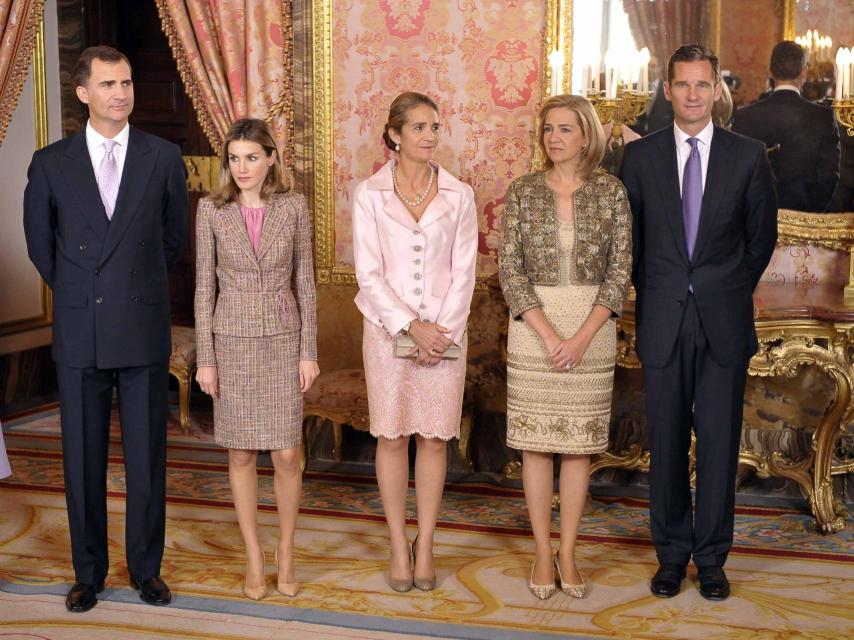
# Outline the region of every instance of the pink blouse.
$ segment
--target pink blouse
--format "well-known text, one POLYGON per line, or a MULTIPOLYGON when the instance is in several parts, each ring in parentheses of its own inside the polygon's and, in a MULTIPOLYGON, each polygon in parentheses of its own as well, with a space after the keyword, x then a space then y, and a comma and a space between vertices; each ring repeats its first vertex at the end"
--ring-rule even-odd
POLYGON ((259 249, 265 210, 265 207, 255 208, 240 205, 240 210, 252 245, 257 255, 259 249))

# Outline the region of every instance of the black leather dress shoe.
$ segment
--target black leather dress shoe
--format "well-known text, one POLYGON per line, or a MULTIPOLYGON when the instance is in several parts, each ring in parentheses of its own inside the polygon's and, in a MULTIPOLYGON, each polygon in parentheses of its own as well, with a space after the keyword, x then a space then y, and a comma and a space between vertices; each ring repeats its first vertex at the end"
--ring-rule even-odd
POLYGON ((698 569, 698 577, 700 585, 699 590, 701 595, 706 599, 715 601, 724 600, 730 595, 730 585, 726 575, 722 567, 703 567, 698 569))
POLYGON ((658 570, 651 581, 650 587, 653 594, 659 597, 668 598, 673 597, 678 594, 681 588, 681 584, 685 576, 686 570, 685 565, 675 564, 661 564, 658 570))
POLYGON ((103 583, 95 585, 79 582, 75 582, 67 594, 65 602, 67 610, 74 613, 81 613, 91 610, 97 603, 97 599, 96 594, 101 592, 105 589, 103 583))
POLYGON ((131 576, 131 587, 138 591, 142 601, 148 604, 159 606, 164 606, 170 604, 172 597, 171 592, 165 582, 159 576, 155 576, 144 580, 138 580, 131 576))

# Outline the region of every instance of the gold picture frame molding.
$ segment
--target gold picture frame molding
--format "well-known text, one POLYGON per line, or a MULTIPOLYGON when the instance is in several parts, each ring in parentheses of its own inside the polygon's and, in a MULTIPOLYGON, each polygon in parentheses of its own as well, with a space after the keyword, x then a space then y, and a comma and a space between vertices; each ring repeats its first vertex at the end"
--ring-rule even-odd
MULTIPOLYGON (((49 129, 47 95, 46 58, 44 20, 43 15, 36 30, 32 56, 35 133, 35 149, 37 150, 47 146, 49 139, 49 129)), ((44 281, 40 280, 41 311, 38 315, 27 318, 0 323, 0 336, 4 336, 23 332, 52 325, 52 293, 49 287, 44 281)))

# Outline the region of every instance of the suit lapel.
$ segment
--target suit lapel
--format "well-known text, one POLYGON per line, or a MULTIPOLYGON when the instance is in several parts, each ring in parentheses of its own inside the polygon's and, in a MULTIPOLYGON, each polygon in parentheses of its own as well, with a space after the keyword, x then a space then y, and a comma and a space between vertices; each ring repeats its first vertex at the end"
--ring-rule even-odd
POLYGON ((270 248, 290 217, 290 208, 285 205, 285 200, 282 196, 274 195, 268 199, 267 208, 264 215, 264 219, 258 253, 257 257, 259 261, 270 248))
MULTIPOLYGON (((237 242, 241 249, 252 262, 256 262, 257 258, 251 243, 244 219, 240 210, 240 206, 238 202, 233 202, 225 206, 222 214, 224 219, 228 225, 230 233, 235 237, 237 242)), ((264 228, 267 226, 267 212, 265 212, 264 228)), ((262 241, 263 239, 263 226, 262 228, 262 241)))
POLYGON ((678 160, 673 130, 669 127, 668 132, 658 137, 658 143, 661 150, 661 157, 662 167, 657 173, 666 218, 674 237, 677 248, 684 261, 688 263, 687 249, 685 245, 685 233, 682 209, 681 193, 678 180, 678 160))
POLYGON ((720 129, 716 128, 712 138, 704 188, 698 231, 695 246, 694 261, 703 248, 704 241, 714 220, 724 189, 725 177, 728 169, 727 164, 727 149, 729 141, 720 129))
POLYGON ((107 235, 108 221, 101 198, 87 146, 84 129, 76 134, 72 139, 65 153, 60 159, 61 168, 63 173, 67 178, 68 184, 78 201, 81 212, 89 225, 102 240, 107 235))
POLYGON ((395 197, 393 190, 383 190, 382 194, 385 199, 384 212, 390 217, 401 224, 413 230, 420 230, 419 226, 399 198, 395 197))
POLYGON ((129 133, 128 147, 125 157, 121 180, 117 197, 115 209, 109 227, 99 263, 103 264, 109 257, 118 245, 133 219, 137 214, 149 183, 157 159, 157 155, 138 130, 131 126, 129 133))

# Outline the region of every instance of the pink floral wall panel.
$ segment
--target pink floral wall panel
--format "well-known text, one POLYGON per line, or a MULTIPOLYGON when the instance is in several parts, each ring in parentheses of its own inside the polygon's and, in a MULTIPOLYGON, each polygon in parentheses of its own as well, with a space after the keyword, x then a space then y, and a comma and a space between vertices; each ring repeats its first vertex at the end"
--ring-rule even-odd
POLYGON ((354 185, 373 174, 392 155, 380 138, 391 101, 402 91, 414 90, 430 95, 440 107, 441 139, 434 158, 451 173, 472 185, 475 191, 480 230, 479 273, 495 272, 499 222, 504 194, 511 181, 529 169, 533 151, 533 127, 540 100, 541 66, 545 2, 536 0, 335 0, 333 11, 333 152, 335 203, 335 260, 339 266, 353 266, 351 213, 354 185))

